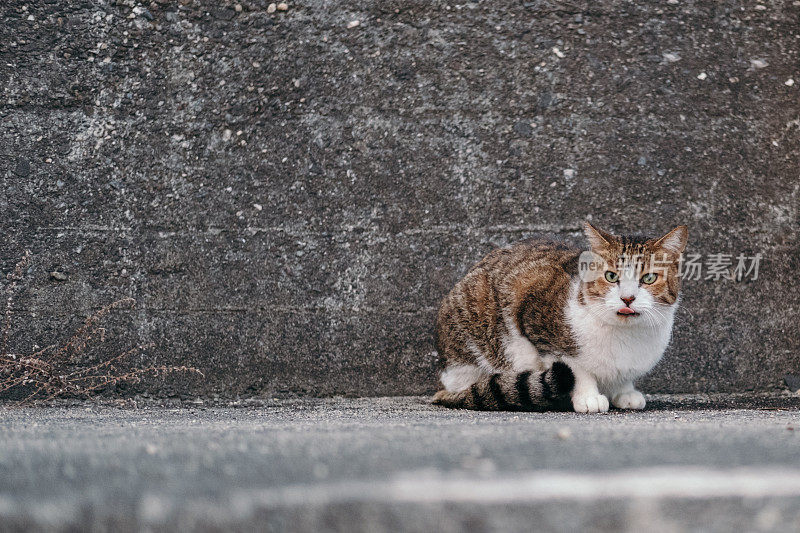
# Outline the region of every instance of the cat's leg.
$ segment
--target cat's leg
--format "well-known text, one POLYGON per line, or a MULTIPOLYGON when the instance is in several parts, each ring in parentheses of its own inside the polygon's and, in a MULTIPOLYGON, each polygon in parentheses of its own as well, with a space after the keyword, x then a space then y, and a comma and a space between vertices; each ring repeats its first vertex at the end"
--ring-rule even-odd
POLYGON ((515 372, 534 371, 544 371, 545 367, 537 349, 527 338, 518 334, 509 337, 504 342, 504 350, 506 359, 511 363, 512 368, 515 372))
POLYGON ((573 408, 575 412, 584 413, 590 413, 607 412, 609 409, 609 402, 607 397, 600 393, 597 382, 594 376, 583 368, 578 362, 565 360, 573 372, 575 379, 575 384, 571 396, 573 408))
POLYGON ((642 393, 635 389, 633 383, 629 381, 621 384, 610 391, 611 401, 614 406, 621 409, 642 409, 646 406, 646 401, 642 393))
POLYGON ((450 392, 459 392, 467 389, 479 380, 485 373, 477 365, 463 364, 449 364, 440 375, 440 380, 445 389, 450 392))

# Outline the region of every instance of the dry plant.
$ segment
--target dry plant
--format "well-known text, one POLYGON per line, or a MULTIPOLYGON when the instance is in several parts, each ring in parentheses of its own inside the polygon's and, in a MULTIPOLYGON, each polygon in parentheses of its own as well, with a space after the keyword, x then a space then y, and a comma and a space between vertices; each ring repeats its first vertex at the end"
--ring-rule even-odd
POLYGON ((153 346, 151 345, 137 346, 98 363, 88 365, 81 363, 81 357, 93 342, 101 343, 105 341, 106 330, 101 326, 101 320, 114 310, 124 307, 132 308, 135 304, 134 298, 123 298, 103 307, 87 318, 84 323, 62 346, 52 345, 28 355, 8 353, 8 346, 14 293, 30 260, 30 252, 27 250, 12 272, 7 275, 7 283, 5 288, 6 304, 0 351, 0 397, 12 397, 20 406, 35 401, 47 401, 57 398, 87 398, 107 387, 120 383, 138 383, 146 376, 162 376, 176 372, 203 375, 198 369, 185 366, 152 366, 131 368, 122 364, 133 355, 153 346))

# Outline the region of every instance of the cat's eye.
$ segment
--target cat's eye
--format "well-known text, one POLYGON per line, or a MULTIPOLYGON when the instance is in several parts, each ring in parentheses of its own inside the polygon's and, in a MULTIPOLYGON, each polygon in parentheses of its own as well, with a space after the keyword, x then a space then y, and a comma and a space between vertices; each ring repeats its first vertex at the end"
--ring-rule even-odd
POLYGON ((651 284, 655 282, 657 278, 657 274, 655 273, 648 273, 644 275, 643 275, 641 279, 641 282, 645 284, 651 284))
POLYGON ((615 272, 611 271, 606 271, 605 274, 605 279, 610 283, 616 283, 619 279, 619 274, 615 272))

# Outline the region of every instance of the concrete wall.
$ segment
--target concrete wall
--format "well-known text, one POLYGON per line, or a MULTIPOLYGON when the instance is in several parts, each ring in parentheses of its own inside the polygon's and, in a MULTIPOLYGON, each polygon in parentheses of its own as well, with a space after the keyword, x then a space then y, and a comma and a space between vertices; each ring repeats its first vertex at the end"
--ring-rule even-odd
POLYGON ((438 301, 465 270, 491 248, 542 233, 581 243, 580 222, 587 217, 611 229, 660 233, 681 222, 690 225, 692 253, 764 254, 757 281, 688 281, 672 348, 645 386, 646 392, 771 390, 800 365, 798 319, 798 198, 800 159, 800 6, 795 2, 595 2, 303 1, 271 14, 266 1, 219 2, 50 1, 4 2, 0 10, 0 216, 4 233, 0 253, 5 274, 26 247, 35 254, 26 286, 16 299, 11 348, 20 351, 64 340, 89 312, 121 296, 134 296, 139 305, 111 320, 108 351, 153 341, 140 364, 191 364, 205 371, 206 379, 145 384, 153 394, 249 395, 310 394, 416 394, 434 390, 433 320, 438 301), (67 274, 65 282, 51 278, 53 270, 67 274))

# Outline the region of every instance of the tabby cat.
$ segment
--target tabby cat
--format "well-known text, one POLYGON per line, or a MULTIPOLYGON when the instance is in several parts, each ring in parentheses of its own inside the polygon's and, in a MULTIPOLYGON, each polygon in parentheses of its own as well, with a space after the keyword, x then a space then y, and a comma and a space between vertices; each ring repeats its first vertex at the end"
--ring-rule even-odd
POLYGON ((688 239, 688 227, 680 225, 659 239, 624 235, 612 235, 586 222, 584 230, 592 250, 586 253, 558 243, 530 240, 491 252, 468 272, 442 301, 437 320, 437 349, 445 367, 440 377, 444 389, 435 394, 434 403, 450 407, 484 410, 546 410, 572 407, 576 412, 606 412, 610 403, 621 409, 644 409, 645 399, 632 383, 650 370, 661 358, 668 343, 679 298, 679 261, 688 239))

